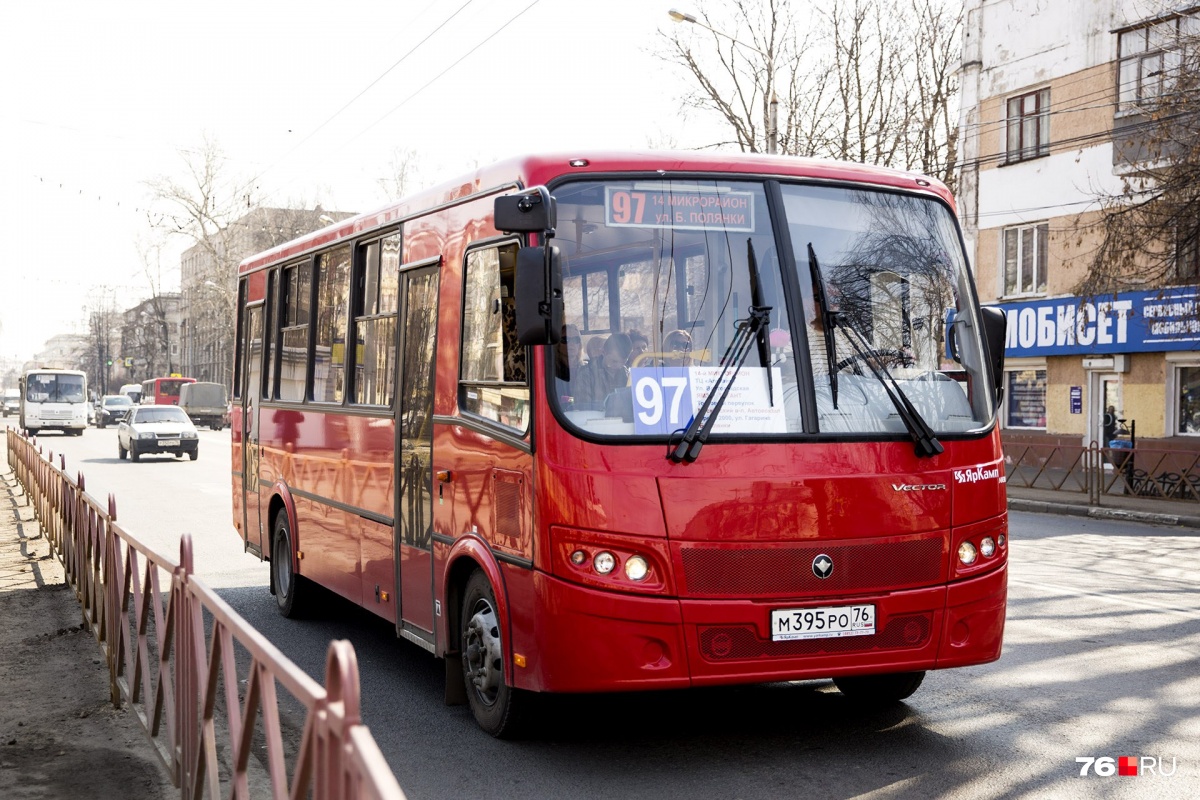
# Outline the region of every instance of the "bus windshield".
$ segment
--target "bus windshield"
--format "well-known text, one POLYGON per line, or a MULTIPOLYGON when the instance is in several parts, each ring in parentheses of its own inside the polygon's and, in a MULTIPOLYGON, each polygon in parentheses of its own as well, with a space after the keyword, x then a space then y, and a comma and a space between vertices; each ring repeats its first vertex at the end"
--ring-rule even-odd
POLYGON ((565 326, 554 360, 553 403, 569 425, 588 435, 662 438, 680 435, 695 415, 703 415, 706 396, 725 394, 710 432, 740 438, 804 433, 901 434, 907 431, 894 386, 936 433, 964 433, 984 428, 991 417, 991 400, 973 296, 955 221, 949 209, 934 199, 892 192, 805 184, 782 184, 784 220, 772 220, 763 183, 723 180, 640 180, 569 183, 554 190, 558 208, 555 244, 562 255, 565 326), (742 353, 729 351, 754 310, 767 322, 742 353), (819 308, 818 273, 834 316, 819 308), (788 282, 800 296, 790 314, 784 287, 788 282), (776 240, 786 242, 791 258, 780 259, 776 240), (825 335, 823 321, 836 320, 831 337, 825 335), (783 269, 794 263, 795 275, 785 282, 783 269), (804 419, 801 408, 816 408, 811 419, 804 419), (735 358, 741 369, 720 369, 735 358))
POLYGON ((562 255, 565 314, 564 338, 556 353, 555 396, 567 421, 588 433, 609 435, 664 436, 684 429, 720 375, 720 363, 752 304, 769 308, 760 341, 749 348, 714 426, 714 434, 751 434, 802 430, 798 404, 784 402, 784 394, 796 397, 796 369, 774 357, 772 344, 791 340, 775 237, 763 184, 722 180, 575 182, 554 190, 559 212, 556 243, 562 255))
POLYGON ((819 430, 831 432, 900 432, 905 426, 887 387, 890 379, 932 429, 946 434, 981 429, 991 417, 991 399, 973 297, 956 225, 949 209, 934 200, 905 194, 813 185, 785 185, 782 190, 799 286, 805 298, 805 327, 817 401, 819 430))
POLYGON ((79 403, 85 401, 85 378, 81 375, 42 373, 31 373, 28 378, 25 401, 33 403, 79 403))

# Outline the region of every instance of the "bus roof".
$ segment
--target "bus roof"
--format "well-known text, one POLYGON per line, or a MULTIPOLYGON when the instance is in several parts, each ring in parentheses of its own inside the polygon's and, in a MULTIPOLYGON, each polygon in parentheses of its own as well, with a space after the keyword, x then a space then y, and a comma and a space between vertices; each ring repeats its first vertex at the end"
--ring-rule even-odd
POLYGON ((733 175, 771 176, 860 183, 934 194, 954 206, 950 191, 938 179, 910 172, 835 160, 737 153, 704 153, 688 151, 639 151, 528 155, 496 163, 370 212, 351 217, 246 259, 239 265, 239 274, 304 253, 312 249, 424 213, 440 206, 452 204, 476 194, 540 185, 568 175, 575 176, 591 173, 640 172, 666 177, 671 173, 726 173, 733 175))

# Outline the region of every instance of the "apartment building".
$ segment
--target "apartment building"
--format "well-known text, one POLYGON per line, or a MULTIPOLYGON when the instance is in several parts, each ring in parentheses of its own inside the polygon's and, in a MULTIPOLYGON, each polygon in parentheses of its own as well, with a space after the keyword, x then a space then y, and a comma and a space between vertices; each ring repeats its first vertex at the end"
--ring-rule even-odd
POLYGON ((1170 280, 1128 284, 1128 289, 1097 297, 1076 292, 1100 240, 1104 197, 1119 197, 1131 162, 1144 155, 1136 144, 1144 129, 1145 109, 1167 90, 1181 41, 1200 35, 1200 6, 1170 6, 1163 0, 967 0, 965 7, 961 132, 963 167, 960 186, 960 211, 982 301, 1004 307, 1009 319, 1005 403, 1001 413, 1004 441, 1079 444, 1105 440, 1104 417, 1108 408, 1135 425, 1138 442, 1200 451, 1200 317, 1194 255, 1170 280))

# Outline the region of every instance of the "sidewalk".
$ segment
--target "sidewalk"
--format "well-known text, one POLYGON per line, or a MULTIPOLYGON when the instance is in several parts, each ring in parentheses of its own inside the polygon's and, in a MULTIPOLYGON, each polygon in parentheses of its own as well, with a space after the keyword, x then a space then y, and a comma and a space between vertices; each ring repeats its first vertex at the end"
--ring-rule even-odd
POLYGON ((0 459, 0 688, 0 796, 7 800, 117 798, 156 800, 179 797, 137 719, 127 709, 115 710, 110 701, 108 674, 99 645, 81 625, 81 610, 73 591, 65 584, 61 564, 53 557, 6 459, 0 459))
POLYGON ((1188 529, 1200 529, 1200 503, 1159 498, 1103 494, 1099 506, 1090 504, 1086 493, 1020 487, 1009 484, 1007 488, 1009 510, 1061 514, 1106 519, 1116 519, 1188 529))

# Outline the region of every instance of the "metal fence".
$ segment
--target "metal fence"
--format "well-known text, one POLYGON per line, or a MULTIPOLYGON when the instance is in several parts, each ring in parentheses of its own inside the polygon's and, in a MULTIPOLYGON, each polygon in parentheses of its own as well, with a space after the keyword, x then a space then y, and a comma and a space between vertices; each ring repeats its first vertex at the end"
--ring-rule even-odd
POLYGON ((1005 445, 1005 459, 1008 485, 1088 494, 1090 502, 1101 505, 1105 496, 1137 496, 1200 503, 1200 452, 1154 448, 1140 445, 1130 448, 1100 447, 1096 441, 1088 445, 1012 444, 1005 445))
POLYGON ((107 657, 113 705, 128 704, 140 721, 182 797, 366 798, 403 800, 404 795, 360 716, 358 671, 355 652, 348 641, 330 642, 324 686, 311 679, 194 574, 191 537, 183 535, 178 564, 159 554, 117 525, 116 502, 111 494, 104 508, 85 491, 85 476, 69 477, 64 458, 44 457, 36 443, 8 429, 8 458, 81 604, 84 619, 107 657), (290 702, 304 708, 303 729, 286 736, 281 705, 290 702))

